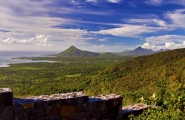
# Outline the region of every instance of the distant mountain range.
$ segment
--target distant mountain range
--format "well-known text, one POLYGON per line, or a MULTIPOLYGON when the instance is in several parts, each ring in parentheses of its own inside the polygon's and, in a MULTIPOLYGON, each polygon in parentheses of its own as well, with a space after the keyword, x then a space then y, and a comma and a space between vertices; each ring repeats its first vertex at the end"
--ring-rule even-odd
POLYGON ((57 56, 70 57, 109 57, 118 56, 112 53, 107 52, 105 53, 100 54, 100 53, 93 52, 81 50, 77 48, 74 46, 70 46, 69 48, 62 52, 58 54, 56 54, 57 56))
POLYGON ((127 50, 120 53, 118 54, 123 55, 139 55, 137 56, 144 55, 148 55, 160 52, 164 52, 169 50, 167 49, 162 50, 164 49, 162 49, 158 51, 154 51, 151 49, 147 49, 140 47, 135 48, 137 49, 131 50, 127 50))
POLYGON ((74 46, 70 46, 70 47, 62 52, 61 52, 57 54, 55 54, 55 56, 70 57, 115 57, 119 55, 134 55, 138 56, 143 55, 148 55, 153 54, 159 52, 168 51, 166 50, 162 50, 162 49, 158 51, 154 51, 150 49, 145 49, 141 47, 139 47, 133 50, 129 50, 121 52, 116 54, 108 52, 104 53, 100 53, 102 54, 95 52, 81 50, 77 48, 74 46))
POLYGON ((129 52, 129 54, 134 55, 147 55, 155 53, 153 50, 149 49, 145 49, 141 47, 139 47, 129 52))

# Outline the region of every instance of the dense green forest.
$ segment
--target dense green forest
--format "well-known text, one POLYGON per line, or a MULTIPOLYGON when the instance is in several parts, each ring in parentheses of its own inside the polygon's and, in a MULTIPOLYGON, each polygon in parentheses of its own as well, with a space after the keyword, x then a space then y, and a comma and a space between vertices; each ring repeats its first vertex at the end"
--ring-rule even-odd
POLYGON ((98 74, 106 68, 127 59, 132 58, 130 57, 126 57, 118 56, 113 58, 111 57, 77 57, 42 57, 32 58, 33 60, 37 59, 41 60, 46 59, 56 61, 58 62, 50 63, 45 62, 39 63, 31 63, 15 64, 11 64, 11 66, 6 68, 0 68, 0 83, 1 81, 0 87, 10 87, 13 89, 15 97, 23 96, 38 95, 44 94, 59 93, 75 91, 84 90, 89 87, 88 85, 91 81, 92 78, 93 80, 93 76, 98 74))
POLYGON ((153 110, 147 111, 142 114, 140 118, 130 118, 133 119, 158 119, 161 115, 161 119, 180 119, 184 118, 185 106, 185 49, 177 49, 175 50, 157 53, 152 55, 135 57, 125 57, 121 56, 113 57, 54 57, 31 58, 34 59, 44 59, 58 61, 54 63, 35 63, 13 64, 9 67, 5 68, 0 68, 0 87, 11 87, 14 93, 14 97, 24 97, 32 95, 36 95, 57 93, 61 93, 73 91, 78 91, 82 90, 86 93, 90 95, 94 95, 114 93, 124 96, 123 105, 128 105, 140 102, 142 102, 159 106, 157 110, 153 110))

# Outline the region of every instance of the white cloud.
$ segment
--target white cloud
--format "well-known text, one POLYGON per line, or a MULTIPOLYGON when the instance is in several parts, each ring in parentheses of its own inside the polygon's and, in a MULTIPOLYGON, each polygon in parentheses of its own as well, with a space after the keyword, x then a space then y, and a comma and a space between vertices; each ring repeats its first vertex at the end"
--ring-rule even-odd
POLYGON ((146 42, 148 43, 144 43, 142 46, 142 48, 147 48, 151 47, 150 44, 151 43, 146 42))
POLYGON ((147 14, 147 17, 141 18, 143 17, 139 18, 123 19, 123 22, 125 22, 130 24, 141 25, 139 24, 151 26, 162 27, 169 31, 171 31, 176 29, 183 28, 184 30, 185 26, 185 21, 184 23, 185 17, 185 9, 178 9, 178 10, 167 12, 164 14, 164 18, 162 19, 161 19, 156 16, 148 16, 147 14))
POLYGON ((124 43, 114 43, 117 45, 122 45, 124 43))
POLYGON ((179 28, 185 28, 185 21, 184 23, 185 19, 185 9, 179 9, 181 10, 177 10, 173 12, 168 12, 166 15, 167 18, 171 20, 174 27, 179 28))
POLYGON ((173 4, 177 4, 185 6, 185 0, 170 0, 172 1, 168 1, 173 4))
POLYGON ((165 35, 163 36, 154 36, 146 38, 145 39, 146 42, 141 46, 144 48, 156 50, 165 49, 172 49, 181 48, 185 48, 185 36, 177 35, 165 35))
POLYGON ((176 45, 176 43, 172 42, 167 42, 166 44, 165 42, 165 47, 170 48, 176 45))
POLYGON ((154 6, 158 5, 169 4, 176 4, 180 5, 185 6, 185 0, 147 0, 143 3, 145 3, 149 5, 156 5, 154 6))
MULTIPOLYGON (((151 33, 155 33, 161 31, 171 30, 170 27, 176 28, 185 28, 185 13, 184 15, 185 10, 178 10, 171 12, 166 13, 166 17, 171 21, 171 27, 169 23, 157 17, 150 19, 150 17, 142 19, 129 19, 125 21, 129 24, 115 23, 97 22, 78 20, 74 19, 73 20, 74 16, 71 17, 72 14, 78 14, 82 15, 86 14, 99 15, 108 15, 111 13, 106 11, 100 12, 95 10, 91 10, 85 6, 80 6, 88 3, 82 3, 82 0, 61 0, 61 6, 57 5, 57 0, 30 0, 26 1, 18 0, 9 1, 5 0, 0 0, 0 17, 1 15, 0 24, 0 44, 4 46, 3 48, 16 49, 27 49, 25 48, 43 49, 43 47, 49 46, 50 48, 58 50, 65 48, 71 45, 75 45, 79 46, 81 45, 85 45, 89 46, 90 40, 97 40, 104 42, 108 40, 104 38, 100 39, 96 38, 99 36, 92 36, 97 34, 110 35, 124 37, 139 37, 144 34, 151 33), (99 28, 99 25, 110 26, 115 28, 104 29, 90 32, 87 30, 76 28, 79 26, 80 28, 83 23, 88 24, 96 24, 99 28), (54 16, 50 16, 54 13, 61 16, 60 17, 54 16), (75 28, 71 27, 71 30, 69 27, 75 25, 75 28), (69 5, 71 7, 65 7, 69 5), (26 45, 23 47, 19 46, 26 45), (67 26, 68 28, 64 28, 67 26)), ((87 2, 91 2, 92 4, 108 2, 115 3, 119 3, 123 0, 84 0, 87 2)), ((107 49, 109 48, 116 51, 118 47, 120 49, 119 44, 113 43, 116 46, 109 46, 105 45, 92 47, 92 49, 97 47, 102 48, 96 50, 103 50, 103 47, 107 49)), ((167 46, 174 46, 174 44, 168 43, 170 38, 175 36, 164 36, 160 39, 169 39, 162 42, 155 40, 157 43, 161 43, 167 46)), ((146 42, 148 42, 152 47, 156 42, 151 42, 152 37, 150 38, 146 38, 146 42)), ((176 41, 172 40, 175 44, 175 45, 179 44, 183 42, 183 40, 176 41)), ((163 3, 158 0, 150 0, 151 3, 163 3)), ((180 38, 176 36, 174 38, 180 38)))
POLYGON ((92 45, 80 46, 78 47, 84 50, 90 50, 96 52, 101 52, 99 51, 104 52, 120 52, 126 50, 132 50, 136 47, 134 46, 126 46, 122 44, 118 44, 108 45, 100 44, 102 45, 92 45))
POLYGON ((151 5, 161 5, 163 1, 164 0, 148 0, 144 2, 148 4, 151 5))
POLYGON ((109 40, 106 38, 100 38, 99 41, 102 42, 107 42, 109 40))
POLYGON ((154 27, 143 25, 131 25, 125 24, 127 25, 124 25, 118 28, 109 29, 105 30, 101 30, 97 32, 94 32, 94 33, 106 35, 108 34, 110 35, 124 37, 138 37, 142 34, 149 33, 159 32, 158 31, 164 30, 167 28, 159 27, 154 27))
MULTIPOLYGON (((62 17, 63 14, 67 14, 76 10, 72 8, 70 9, 65 9, 65 7, 56 8, 58 7, 53 8, 52 5, 55 4, 55 0, 53 1, 48 0, 40 1, 24 1, 20 0, 12 1, 1 0, 0 3, 0 14, 1 18, 0 27, 1 25, 0 32, 0 44, 7 47, 3 47, 3 48, 15 50, 16 49, 27 49, 25 48, 43 49, 43 48, 39 46, 56 46, 52 48, 55 49, 61 49, 61 46, 67 46, 72 44, 74 45, 83 44, 87 44, 89 40, 92 40, 93 38, 86 30, 78 29, 79 28, 74 29, 68 28, 70 29, 63 28, 63 26, 70 25, 75 25, 77 24, 75 20, 67 19, 64 17, 62 17), (52 17, 47 13, 51 13, 54 12, 62 15, 59 17, 52 17), (19 47, 23 45, 28 47, 19 47), (32 7, 27 7, 30 6, 32 7)), ((93 11, 83 10, 86 12, 84 13, 93 14, 93 11)))
POLYGON ((114 3, 118 3, 122 1, 120 0, 106 0, 109 2, 114 3))
POLYGON ((88 2, 92 2, 97 3, 97 0, 85 0, 88 2))
POLYGON ((36 34, 34 37, 27 39, 16 39, 12 37, 11 38, 3 39, 1 37, 0 42, 2 44, 27 44, 31 45, 29 44, 38 45, 44 45, 42 46, 49 45, 49 46, 52 44, 46 44, 49 38, 50 37, 52 36, 40 34, 36 34))
POLYGON ((163 27, 167 27, 167 25, 165 21, 158 19, 130 19, 126 20, 122 20, 128 23, 137 24, 144 24, 151 25, 155 25, 163 27))
POLYGON ((165 35, 161 36, 154 36, 145 38, 145 41, 153 45, 164 44, 169 42, 182 43, 184 40, 185 42, 185 36, 179 35, 165 35))
POLYGON ((157 50, 166 49, 172 49, 185 48, 185 41, 184 41, 180 43, 171 42, 167 42, 163 44, 159 45, 152 45, 149 43, 144 43, 142 46, 143 48, 156 50, 157 52, 157 50))
POLYGON ((80 3, 74 0, 72 0, 70 1, 74 4, 78 4, 80 3))

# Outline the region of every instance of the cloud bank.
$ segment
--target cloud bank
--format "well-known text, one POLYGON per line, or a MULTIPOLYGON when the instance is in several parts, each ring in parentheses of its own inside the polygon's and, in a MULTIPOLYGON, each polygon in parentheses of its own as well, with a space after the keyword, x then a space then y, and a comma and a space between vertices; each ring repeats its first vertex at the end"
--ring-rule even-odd
MULTIPOLYGON (((41 50, 63 50, 72 45, 78 46, 82 48, 89 48, 94 51, 111 51, 121 51, 125 49, 130 49, 141 45, 146 48, 159 49, 166 48, 171 49, 184 47, 185 35, 184 37, 185 23, 185 10, 181 7, 167 10, 162 13, 149 13, 145 14, 146 11, 142 13, 138 13, 137 5, 145 5, 148 7, 162 7, 162 5, 177 5, 185 6, 185 0, 175 0, 171 1, 157 0, 149 0, 142 2, 135 2, 135 6, 126 6, 129 1, 121 0, 65 0, 67 1, 61 0, 13 0, 15 1, 0 0, 0 14, 1 18, 0 25, 0 51, 5 49, 10 50, 36 49, 41 50), (125 41, 129 44, 126 47, 125 41)), ((151 9, 151 11, 155 11, 157 9, 151 9)))

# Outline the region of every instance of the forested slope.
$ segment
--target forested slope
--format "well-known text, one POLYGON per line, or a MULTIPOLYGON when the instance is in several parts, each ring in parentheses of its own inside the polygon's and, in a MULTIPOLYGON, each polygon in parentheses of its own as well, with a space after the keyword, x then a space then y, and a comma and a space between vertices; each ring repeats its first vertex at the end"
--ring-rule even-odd
POLYGON ((169 89, 176 90, 178 86, 184 82, 185 80, 185 49, 175 49, 177 50, 168 51, 155 54, 152 55, 136 57, 126 61, 124 61, 107 69, 95 77, 92 81, 87 89, 87 92, 91 94, 105 93, 115 93, 123 95, 125 99, 125 104, 130 104, 136 102, 138 102, 139 98, 144 97, 146 98, 152 95, 153 93, 158 92, 163 84, 168 84, 169 89))

